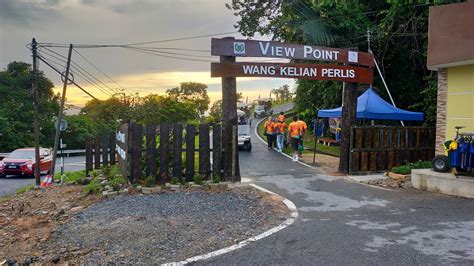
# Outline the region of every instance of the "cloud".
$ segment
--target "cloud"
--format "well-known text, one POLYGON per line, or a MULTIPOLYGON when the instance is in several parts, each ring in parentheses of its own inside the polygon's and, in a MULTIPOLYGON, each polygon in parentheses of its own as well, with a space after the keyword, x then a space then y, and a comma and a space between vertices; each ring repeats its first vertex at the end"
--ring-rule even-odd
POLYGON ((33 24, 33 22, 36 22, 45 18, 48 19, 57 19, 61 18, 61 14, 56 9, 61 1, 57 0, 35 1, 15 0, 2 0, 0 3, 0 16, 2 23, 9 22, 15 25, 20 26, 28 26, 33 24))

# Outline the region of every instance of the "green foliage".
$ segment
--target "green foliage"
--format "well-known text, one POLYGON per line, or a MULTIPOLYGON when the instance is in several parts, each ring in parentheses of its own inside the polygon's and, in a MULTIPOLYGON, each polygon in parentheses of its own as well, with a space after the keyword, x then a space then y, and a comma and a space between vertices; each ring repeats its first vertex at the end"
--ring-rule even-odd
MULTIPOLYGON (((11 62, 4 71, 0 71, 0 152, 10 152, 15 149, 22 147, 30 147, 34 145, 33 126, 33 112, 31 92, 30 65, 23 62, 11 62)), ((45 147, 51 147, 54 134, 54 119, 59 109, 58 100, 58 96, 53 93, 53 83, 45 77, 43 72, 39 71, 37 77, 39 105, 39 114, 41 133, 40 144, 45 147)))
POLYGON ((397 167, 393 167, 392 170, 393 173, 400 174, 411 174, 411 170, 414 169, 430 169, 432 166, 432 162, 430 161, 418 161, 414 163, 409 163, 405 165, 397 167))
POLYGON ((145 178, 145 183, 147 187, 152 187, 154 186, 156 182, 155 181, 155 177, 151 176, 149 176, 145 178))
POLYGON ((120 189, 123 185, 127 184, 127 182, 126 178, 121 175, 117 175, 113 177, 109 180, 109 185, 116 191, 120 190, 120 189))
POLYGON ((92 121, 94 121, 95 127, 95 133, 102 134, 107 134, 115 131, 118 126, 125 121, 127 121, 132 118, 132 108, 129 100, 125 101, 114 97, 112 97, 106 100, 98 100, 94 99, 87 102, 81 111, 81 114, 86 116, 92 121))
POLYGON ((89 184, 84 187, 84 192, 86 195, 95 194, 99 194, 103 191, 103 187, 100 183, 99 179, 96 177, 97 178, 93 178, 89 184))
POLYGON ((205 182, 204 181, 202 177, 199 173, 195 173, 194 177, 193 178, 193 182, 196 184, 201 185, 205 182))
POLYGON ((82 170, 78 171, 72 171, 66 172, 62 175, 59 173, 55 173, 54 179, 57 180, 63 179, 61 180, 65 183, 80 184, 82 184, 84 179, 86 176, 86 172, 85 170, 82 170))
POLYGON ((221 179, 218 175, 213 175, 212 178, 212 182, 214 183, 218 183, 222 180, 221 179))
POLYGON ((64 133, 63 137, 66 143, 68 149, 85 149, 85 143, 86 139, 95 137, 98 129, 92 118, 83 114, 79 115, 68 116, 64 119, 66 119, 68 123, 68 127, 64 133))
POLYGON ((29 184, 31 185, 27 185, 16 190, 16 194, 20 194, 28 192, 30 190, 34 189, 35 185, 33 184, 29 184))
POLYGON ((167 90, 167 93, 170 98, 178 100, 178 102, 183 102, 192 103, 198 111, 201 116, 208 109, 210 102, 209 97, 207 93, 207 85, 201 83, 191 82, 182 82, 179 87, 174 88, 167 90))
POLYGON ((161 95, 151 94, 140 99, 139 104, 135 108, 133 117, 137 122, 145 124, 152 124, 169 123, 184 122, 196 119, 197 117, 196 106, 192 102, 184 100, 183 101, 179 101, 173 98, 161 95))
MULTIPOLYGON (((426 112, 426 125, 434 125, 436 106, 436 74, 426 69, 428 16, 428 5, 417 5, 409 4, 405 1, 371 1, 234 1, 226 5, 239 19, 235 26, 243 36, 253 37, 257 34, 271 34, 275 40, 294 43, 321 45, 346 48, 353 47, 366 52, 368 48, 365 36, 368 27, 372 31, 371 47, 398 108, 426 112)), ((341 105, 342 84, 337 82, 298 80, 295 101, 296 110, 307 117, 313 118, 318 109, 331 108, 341 105)), ((383 88, 382 80, 375 70, 374 88, 383 88)), ((434 1, 437 4, 462 2, 458 0, 434 1)), ((389 99, 385 89, 377 90, 384 99, 389 99)), ((303 60, 293 60, 298 62, 303 60)))
POLYGON ((175 185, 179 183, 179 182, 178 178, 173 176, 170 181, 170 185, 171 184, 175 185))

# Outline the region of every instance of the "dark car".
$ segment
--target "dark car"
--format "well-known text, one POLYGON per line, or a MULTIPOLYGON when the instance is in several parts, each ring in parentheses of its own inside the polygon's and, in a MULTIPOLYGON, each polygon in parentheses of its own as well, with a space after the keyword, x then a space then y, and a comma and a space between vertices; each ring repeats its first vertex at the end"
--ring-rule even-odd
MULTIPOLYGON (((35 162, 35 148, 23 148, 12 151, 7 157, 0 161, 0 176, 4 177, 7 175, 25 175, 30 176, 34 174, 34 170, 37 164, 35 162)), ((52 161, 51 149, 40 148, 40 171, 43 173, 49 173, 52 161)))

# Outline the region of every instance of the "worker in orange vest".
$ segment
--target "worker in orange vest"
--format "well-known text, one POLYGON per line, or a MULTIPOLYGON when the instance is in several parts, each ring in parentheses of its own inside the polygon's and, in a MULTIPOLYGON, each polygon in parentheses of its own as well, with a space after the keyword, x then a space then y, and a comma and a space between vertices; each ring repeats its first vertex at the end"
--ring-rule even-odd
POLYGON ((283 111, 281 111, 279 116, 278 117, 278 121, 285 121, 285 116, 283 111))
POLYGON ((269 116, 267 121, 265 122, 264 127, 264 134, 267 138, 268 150, 271 150, 275 145, 276 138, 274 126, 275 123, 273 121, 271 116, 269 116))
POLYGON ((286 134, 287 124, 285 123, 284 116, 280 115, 278 120, 275 124, 274 126, 276 135, 276 141, 277 151, 281 153, 284 145, 285 136, 286 134))
POLYGON ((290 123, 288 127, 288 141, 291 145, 293 150, 292 157, 293 161, 296 162, 299 160, 298 152, 298 148, 300 143, 300 139, 302 138, 301 133, 301 127, 300 123, 296 122, 298 121, 298 117, 297 116, 293 116, 292 120, 294 121, 290 123))
POLYGON ((308 128, 306 122, 302 120, 298 117, 297 123, 300 125, 300 133, 301 137, 299 141, 298 152, 299 157, 301 158, 302 156, 302 151, 304 150, 303 139, 304 136, 308 128))

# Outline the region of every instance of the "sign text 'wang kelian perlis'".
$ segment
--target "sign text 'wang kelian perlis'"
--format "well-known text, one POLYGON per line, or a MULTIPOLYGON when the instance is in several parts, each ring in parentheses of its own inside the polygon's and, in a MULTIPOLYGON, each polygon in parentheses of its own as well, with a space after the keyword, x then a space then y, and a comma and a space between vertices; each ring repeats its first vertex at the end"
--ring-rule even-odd
POLYGON ((373 73, 371 69, 362 67, 360 67, 326 64, 304 64, 282 63, 260 63, 242 62, 240 63, 211 63, 211 77, 276 77, 303 79, 318 80, 324 80, 345 81, 357 83, 371 83, 373 79, 373 73))

